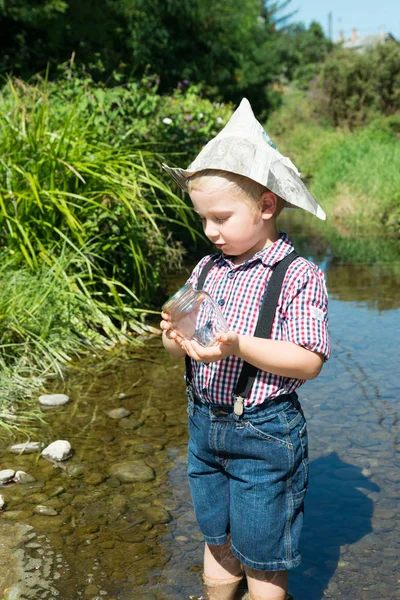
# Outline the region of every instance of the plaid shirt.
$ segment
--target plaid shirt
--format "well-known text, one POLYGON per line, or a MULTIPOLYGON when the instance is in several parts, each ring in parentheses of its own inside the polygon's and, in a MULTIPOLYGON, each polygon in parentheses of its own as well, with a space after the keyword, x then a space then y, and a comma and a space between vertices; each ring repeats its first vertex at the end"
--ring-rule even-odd
MULTIPOLYGON (((254 335, 260 307, 265 290, 272 273, 272 267, 294 249, 286 234, 281 233, 278 240, 269 247, 258 252, 243 264, 236 266, 224 253, 217 256, 216 263, 209 272, 203 287, 219 305, 231 330, 244 335, 254 335)), ((301 257, 292 262, 285 276, 272 329, 271 339, 289 341, 329 358, 330 348, 327 325, 327 294, 324 276, 318 267, 301 257)), ((195 393, 205 401, 215 404, 228 405, 233 404, 233 393, 243 364, 243 360, 233 355, 222 360, 211 363, 198 363, 192 359, 192 385, 195 393)), ((305 382, 303 380, 287 378, 259 370, 248 398, 244 405, 248 407, 255 406, 280 395, 292 392, 305 382)), ((187 281, 196 288, 199 275, 210 257, 206 256, 198 264, 187 281)))

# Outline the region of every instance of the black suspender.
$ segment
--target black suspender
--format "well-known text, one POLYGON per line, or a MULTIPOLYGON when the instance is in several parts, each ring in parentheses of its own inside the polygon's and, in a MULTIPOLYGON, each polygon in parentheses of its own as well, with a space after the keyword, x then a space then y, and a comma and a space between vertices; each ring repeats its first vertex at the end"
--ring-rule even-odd
MULTIPOLYGON (((266 339, 270 338, 273 323, 282 286, 285 275, 290 264, 300 255, 294 250, 273 267, 273 272, 267 286, 262 302, 255 331, 254 336, 266 339)), ((236 385, 234 396, 240 398, 242 402, 248 397, 257 374, 258 368, 244 361, 243 366, 236 385)), ((211 257, 202 270, 199 276, 197 287, 198 290, 202 289, 208 274, 211 269, 215 264, 213 256, 211 257)), ((192 380, 192 374, 191 359, 186 355, 186 380, 189 385, 192 380)))

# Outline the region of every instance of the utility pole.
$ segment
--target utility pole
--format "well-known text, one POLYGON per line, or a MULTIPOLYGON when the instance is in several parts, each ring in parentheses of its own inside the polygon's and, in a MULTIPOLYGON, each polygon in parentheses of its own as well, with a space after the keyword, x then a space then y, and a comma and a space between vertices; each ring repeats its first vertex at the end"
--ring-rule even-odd
POLYGON ((332 12, 331 10, 328 14, 328 37, 331 42, 332 40, 332 12))

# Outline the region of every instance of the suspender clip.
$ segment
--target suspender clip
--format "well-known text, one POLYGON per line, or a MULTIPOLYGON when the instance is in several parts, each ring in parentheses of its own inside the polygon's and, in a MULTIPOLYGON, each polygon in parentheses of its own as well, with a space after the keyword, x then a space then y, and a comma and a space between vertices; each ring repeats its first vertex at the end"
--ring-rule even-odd
POLYGON ((244 410, 244 398, 243 398, 240 396, 235 397, 235 398, 233 410, 235 415, 240 416, 243 414, 244 410))

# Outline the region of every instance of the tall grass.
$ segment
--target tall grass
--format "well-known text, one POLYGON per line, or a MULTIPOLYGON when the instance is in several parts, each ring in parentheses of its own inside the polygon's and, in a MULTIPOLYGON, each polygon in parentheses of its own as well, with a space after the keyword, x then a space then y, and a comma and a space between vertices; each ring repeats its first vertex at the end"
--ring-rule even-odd
POLYGON ((175 194, 164 180, 159 166, 164 157, 140 144, 134 144, 131 130, 129 144, 111 144, 112 123, 106 136, 97 125, 97 109, 88 111, 79 88, 60 103, 60 96, 43 81, 31 86, 16 80, 10 80, 0 93, 0 421, 11 424, 15 421, 9 403, 25 398, 40 387, 48 374, 61 374, 65 363, 73 356, 87 347, 107 347, 123 340, 134 340, 132 333, 140 330, 143 312, 158 309, 160 282, 167 269, 179 264, 183 253, 181 246, 171 240, 171 229, 182 228, 195 237, 189 210, 183 199, 175 194))

